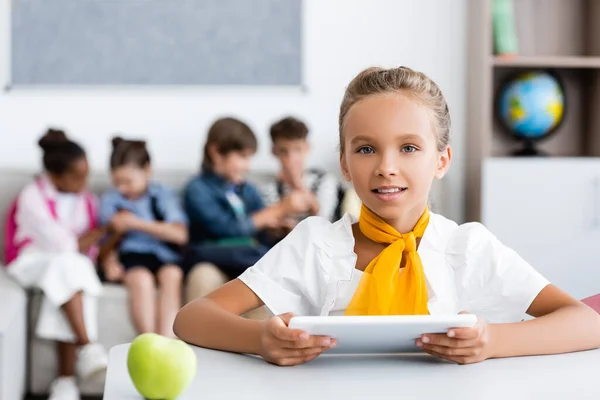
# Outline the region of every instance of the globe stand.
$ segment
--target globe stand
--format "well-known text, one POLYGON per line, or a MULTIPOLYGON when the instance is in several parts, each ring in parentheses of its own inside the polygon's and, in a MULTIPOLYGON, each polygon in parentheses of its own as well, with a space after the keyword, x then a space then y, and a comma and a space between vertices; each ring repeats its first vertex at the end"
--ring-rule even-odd
POLYGON ((533 141, 529 140, 525 140, 527 141, 524 141, 524 148, 513 153, 514 156, 529 157, 540 157, 547 156, 547 153, 537 150, 535 146, 533 141))

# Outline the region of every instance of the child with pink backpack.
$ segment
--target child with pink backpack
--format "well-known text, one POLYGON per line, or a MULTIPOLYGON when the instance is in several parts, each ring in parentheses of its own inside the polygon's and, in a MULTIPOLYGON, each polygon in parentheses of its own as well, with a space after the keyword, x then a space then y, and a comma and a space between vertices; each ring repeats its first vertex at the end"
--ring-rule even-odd
POLYGON ((43 151, 44 173, 23 189, 9 211, 5 227, 5 255, 8 274, 25 288, 39 288, 44 296, 36 326, 35 334, 41 338, 55 341, 58 345, 59 376, 50 387, 50 400, 79 400, 79 393, 76 376, 80 379, 88 379, 106 370, 107 358, 105 349, 96 342, 97 326, 96 303, 102 289, 94 264, 94 259, 98 251, 97 243, 107 234, 107 228, 97 228, 97 199, 86 190, 89 168, 85 152, 77 143, 70 141, 62 131, 50 130, 38 142, 43 151))

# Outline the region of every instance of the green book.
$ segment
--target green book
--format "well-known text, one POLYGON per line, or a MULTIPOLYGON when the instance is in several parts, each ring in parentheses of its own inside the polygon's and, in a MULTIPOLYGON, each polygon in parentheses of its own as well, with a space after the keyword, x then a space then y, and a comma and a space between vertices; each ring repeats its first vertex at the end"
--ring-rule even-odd
POLYGON ((493 29, 495 49, 496 54, 501 55, 516 55, 518 52, 518 43, 515 19, 514 11, 513 0, 492 0, 492 11, 493 29))

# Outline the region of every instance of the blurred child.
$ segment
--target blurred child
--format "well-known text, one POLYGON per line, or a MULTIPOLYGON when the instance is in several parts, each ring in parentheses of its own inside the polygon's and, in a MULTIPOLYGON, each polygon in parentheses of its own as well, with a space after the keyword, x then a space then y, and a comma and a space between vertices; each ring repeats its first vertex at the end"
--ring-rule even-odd
POLYGON ((433 180, 442 178, 448 171, 452 156, 450 144, 450 114, 445 98, 437 85, 425 75, 405 67, 388 69, 369 68, 350 81, 341 104, 339 119, 340 165, 345 178, 352 183, 362 203, 359 219, 347 215, 335 224, 321 217, 308 217, 258 262, 240 276, 206 296, 183 307, 175 320, 175 331, 180 338, 195 345, 234 352, 259 354, 267 361, 279 365, 296 365, 310 361, 337 344, 335 338, 309 335, 288 325, 293 315, 451 315, 467 312, 478 316, 478 324, 469 328, 451 329, 443 333, 427 333, 415 339, 415 345, 432 356, 462 364, 476 363, 491 358, 563 353, 600 347, 600 316, 588 307, 551 284, 520 256, 502 243, 482 225, 477 223, 458 224, 430 211, 427 204, 433 180), (249 321, 237 316, 265 304, 275 316, 268 321, 249 321), (524 321, 526 313, 536 318, 524 321))
POLYGON ((284 225, 286 216, 290 213, 307 211, 310 206, 303 195, 290 196, 265 208, 257 189, 245 180, 250 168, 250 160, 256 151, 257 143, 255 135, 245 123, 232 118, 224 118, 218 120, 210 127, 204 149, 204 156, 201 174, 190 181, 185 190, 184 199, 185 209, 190 219, 190 244, 186 264, 193 266, 202 262, 189 274, 190 286, 197 286, 188 293, 188 299, 199 297, 216 288, 229 279, 237 276, 260 259, 270 247, 265 234, 270 229, 280 228, 284 225))
POLYGON ((103 263, 104 275, 108 281, 123 281, 128 289, 130 310, 134 325, 139 333, 153 332, 169 337, 173 336, 172 326, 175 315, 181 304, 181 290, 183 275, 180 265, 182 248, 187 242, 187 219, 175 194, 165 187, 151 180, 150 156, 147 150, 145 142, 116 138, 112 140, 113 148, 110 165, 113 187, 101 197, 100 218, 103 223, 110 223, 114 231, 123 235, 115 250, 109 253, 103 263), (158 282, 159 292, 157 297, 155 281, 158 282))
POLYGON ((301 121, 292 117, 286 117, 273 124, 270 129, 270 134, 272 142, 272 153, 280 162, 280 172, 275 180, 265 185, 260 187, 265 203, 269 205, 279 202, 283 198, 293 192, 302 193, 310 206, 307 212, 302 214, 288 216, 286 229, 280 235, 279 239, 283 236, 299 222, 306 217, 317 215, 334 222, 336 208, 340 200, 339 195, 340 186, 338 180, 332 175, 319 169, 306 169, 306 160, 310 150, 310 145, 307 138, 309 132, 307 126, 301 121))
POLYGON ((107 356, 104 348, 97 343, 97 299, 101 294, 102 286, 97 276, 93 260, 97 251, 97 244, 106 232, 106 228, 97 226, 97 199, 86 189, 89 170, 87 158, 83 148, 67 138, 64 132, 50 129, 38 142, 43 152, 44 173, 29 184, 22 190, 9 213, 5 248, 8 274, 24 287, 40 289, 44 295, 36 327, 36 335, 41 338, 56 341, 58 345, 59 377, 53 381, 49 390, 51 400, 79 400, 79 392, 75 375, 84 380, 106 369, 107 356))

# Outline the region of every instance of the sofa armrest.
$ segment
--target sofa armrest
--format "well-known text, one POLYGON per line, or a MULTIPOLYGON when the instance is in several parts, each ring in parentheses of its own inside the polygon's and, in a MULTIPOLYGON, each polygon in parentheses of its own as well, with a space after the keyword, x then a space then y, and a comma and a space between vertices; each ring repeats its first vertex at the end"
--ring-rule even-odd
POLYGON ((17 283, 13 279, 9 277, 5 270, 5 267, 0 264, 0 333, 4 332, 9 328, 15 317, 19 313, 26 314, 27 300, 27 292, 17 283))
POLYGON ((0 266, 0 308, 0 400, 17 399, 23 399, 25 393, 27 370, 27 297, 26 291, 10 278, 2 266, 0 266))

